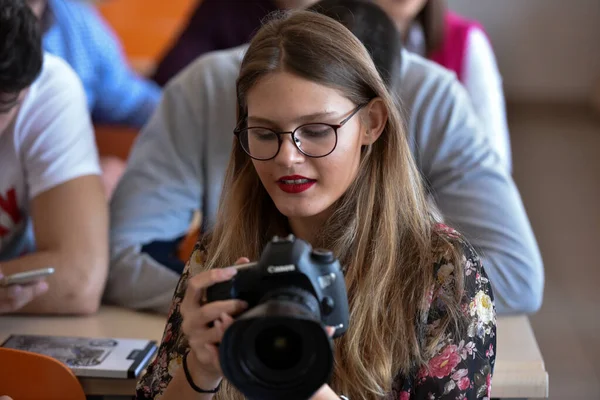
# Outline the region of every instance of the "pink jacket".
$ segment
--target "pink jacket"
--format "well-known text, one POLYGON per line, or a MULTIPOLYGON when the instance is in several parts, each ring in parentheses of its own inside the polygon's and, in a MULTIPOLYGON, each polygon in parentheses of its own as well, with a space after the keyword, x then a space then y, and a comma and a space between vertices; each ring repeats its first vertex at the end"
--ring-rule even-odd
POLYGON ((464 77, 463 72, 464 58, 466 54, 468 44, 467 42, 470 30, 478 28, 483 32, 485 32, 483 28, 478 22, 469 20, 459 15, 452 12, 447 12, 445 19, 445 30, 444 39, 439 49, 434 52, 431 56, 431 60, 455 72, 460 81, 463 82, 464 77))

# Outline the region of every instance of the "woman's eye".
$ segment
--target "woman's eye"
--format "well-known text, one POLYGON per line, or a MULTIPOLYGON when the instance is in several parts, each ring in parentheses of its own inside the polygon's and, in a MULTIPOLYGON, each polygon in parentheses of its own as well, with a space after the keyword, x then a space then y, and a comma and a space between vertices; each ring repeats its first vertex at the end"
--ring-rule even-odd
POLYGON ((309 126, 311 127, 306 127, 301 130, 301 135, 308 138, 317 138, 329 135, 332 131, 332 128, 328 126, 309 126))
POLYGON ((250 135, 254 138, 258 140, 265 141, 273 140, 277 140, 277 136, 274 132, 267 130, 261 130, 257 129, 255 130, 251 130, 250 135))

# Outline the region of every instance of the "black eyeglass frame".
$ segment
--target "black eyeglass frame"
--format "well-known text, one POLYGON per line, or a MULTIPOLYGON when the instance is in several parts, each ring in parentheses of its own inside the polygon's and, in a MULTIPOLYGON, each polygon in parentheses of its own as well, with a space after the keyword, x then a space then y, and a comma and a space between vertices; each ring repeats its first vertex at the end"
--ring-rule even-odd
POLYGON ((292 142, 299 152, 308 157, 313 158, 322 158, 328 156, 336 149, 338 141, 338 134, 337 130, 342 127, 355 115, 364 107, 370 103, 365 103, 358 106, 352 111, 350 115, 343 120, 338 124, 331 124, 315 122, 300 125, 292 131, 282 131, 278 132, 268 128, 258 126, 243 128, 236 128, 233 132, 240 143, 241 147, 246 154, 253 159, 260 161, 266 161, 274 159, 280 151, 283 140, 281 136, 289 134, 292 136, 292 142), (302 128, 311 125, 323 125, 331 127, 333 129, 335 136, 335 142, 333 148, 326 154, 318 156, 314 156, 306 153, 300 148, 295 139, 295 132, 302 128), (248 152, 242 144, 241 146, 240 134, 250 129, 265 129, 275 134, 278 139, 278 148, 276 153, 270 158, 258 158, 253 156, 248 152))

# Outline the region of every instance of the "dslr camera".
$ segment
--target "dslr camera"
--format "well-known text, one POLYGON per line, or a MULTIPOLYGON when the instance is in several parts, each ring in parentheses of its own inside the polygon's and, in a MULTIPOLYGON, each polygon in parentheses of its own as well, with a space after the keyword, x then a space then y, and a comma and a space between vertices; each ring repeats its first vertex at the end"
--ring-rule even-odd
POLYGON ((225 377, 248 398, 265 400, 286 399, 306 400, 329 380, 333 367, 332 340, 325 331, 326 326, 336 327, 334 338, 343 335, 348 327, 349 319, 348 302, 344 277, 338 261, 331 251, 313 248, 306 242, 291 235, 284 238, 274 237, 266 246, 258 262, 237 265, 238 273, 231 280, 208 287, 206 296, 208 302, 231 299, 239 299, 248 302, 250 308, 237 318, 226 331, 219 347, 220 363, 225 377))

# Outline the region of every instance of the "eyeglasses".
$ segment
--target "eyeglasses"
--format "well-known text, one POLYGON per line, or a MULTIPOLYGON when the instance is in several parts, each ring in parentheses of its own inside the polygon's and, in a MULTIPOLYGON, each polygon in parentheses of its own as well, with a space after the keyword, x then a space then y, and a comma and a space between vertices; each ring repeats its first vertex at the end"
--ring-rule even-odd
POLYGON ((350 120, 361 109, 368 104, 362 104, 355 108, 349 116, 336 125, 321 123, 313 123, 301 125, 293 131, 281 132, 277 132, 268 128, 260 127, 252 127, 234 130, 234 134, 237 137, 242 148, 251 158, 262 161, 270 160, 276 157, 280 150, 283 140, 281 136, 287 134, 291 134, 292 141, 297 149, 303 154, 312 158, 319 158, 324 157, 330 154, 335 150, 337 143, 337 130, 350 120))

